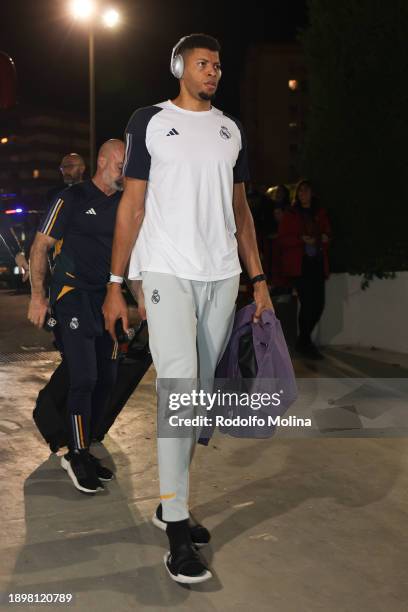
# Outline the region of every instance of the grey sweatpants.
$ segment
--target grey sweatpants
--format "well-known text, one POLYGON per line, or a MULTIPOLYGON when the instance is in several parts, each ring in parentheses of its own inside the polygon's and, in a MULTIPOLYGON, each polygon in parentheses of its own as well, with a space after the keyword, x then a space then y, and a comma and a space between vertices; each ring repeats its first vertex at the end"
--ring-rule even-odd
MULTIPOLYGON (((182 379, 213 378, 217 364, 227 343, 232 327, 239 284, 239 275, 224 280, 208 282, 185 280, 169 274, 150 272, 142 272, 143 286, 149 331, 149 344, 158 379, 182 379)), ((189 517, 188 504, 189 468, 195 445, 195 437, 193 433, 190 437, 158 437, 158 458, 161 500, 164 521, 176 521, 185 519, 189 517)))

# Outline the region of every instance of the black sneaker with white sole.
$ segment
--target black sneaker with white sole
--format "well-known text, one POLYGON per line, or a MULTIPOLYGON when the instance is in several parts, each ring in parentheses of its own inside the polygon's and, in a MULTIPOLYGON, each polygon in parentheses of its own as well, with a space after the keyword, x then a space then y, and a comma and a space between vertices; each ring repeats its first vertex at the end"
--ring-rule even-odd
POLYGON ((195 546, 191 543, 183 543, 177 547, 173 553, 167 552, 164 557, 165 566, 170 577, 175 581, 184 584, 197 584, 209 580, 213 576, 203 561, 195 546))
MULTIPOLYGON (((196 522, 190 514, 188 525, 191 537, 192 543, 197 547, 201 547, 206 546, 210 542, 211 536, 209 531, 202 525, 196 522)), ((162 506, 160 503, 152 517, 152 521, 154 525, 163 531, 166 531, 167 527, 167 523, 162 517, 162 506)))
POLYGON ((90 494, 94 494, 99 490, 103 490, 104 488, 102 483, 97 476, 95 468, 93 464, 89 459, 87 451, 79 451, 78 453, 74 452, 70 452, 61 457, 61 465, 64 470, 66 470, 74 485, 79 491, 90 494))
POLYGON ((93 464, 95 469, 96 475, 100 481, 107 482, 112 480, 114 476, 113 472, 108 468, 102 465, 100 459, 99 459, 90 453, 88 453, 88 460, 93 464))

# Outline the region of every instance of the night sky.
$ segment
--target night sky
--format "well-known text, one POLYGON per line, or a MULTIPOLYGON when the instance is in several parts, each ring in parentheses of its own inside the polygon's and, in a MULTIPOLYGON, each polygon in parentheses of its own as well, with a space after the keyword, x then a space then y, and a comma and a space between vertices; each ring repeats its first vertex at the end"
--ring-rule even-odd
MULTIPOLYGON (((248 44, 263 41, 278 42, 295 40, 298 32, 307 22, 306 0, 271 0, 267 3, 254 1, 241 4, 216 0, 201 2, 178 0, 120 0, 109 3, 101 1, 100 6, 113 6, 122 12, 123 24, 113 32, 100 26, 96 33, 96 107, 98 144, 109 137, 121 137, 129 115, 135 108, 152 104, 176 95, 178 88, 177 81, 170 75, 168 67, 172 48, 181 36, 194 32, 206 32, 218 38, 222 47, 223 76, 215 104, 224 110, 239 116, 239 86, 242 63, 248 44)), ((88 106, 88 63, 86 25, 73 21, 69 14, 69 0, 15 0, 2 3, 0 10, 0 48, 14 59, 18 75, 18 97, 20 102, 44 108, 76 111, 87 118, 88 106)))

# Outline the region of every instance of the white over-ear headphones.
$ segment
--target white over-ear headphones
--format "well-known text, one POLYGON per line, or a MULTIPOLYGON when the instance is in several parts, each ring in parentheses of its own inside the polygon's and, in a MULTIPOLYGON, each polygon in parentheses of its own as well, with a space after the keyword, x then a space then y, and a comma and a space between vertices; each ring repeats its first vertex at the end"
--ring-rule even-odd
POLYGON ((177 52, 180 47, 184 41, 190 37, 190 35, 182 37, 179 41, 175 46, 172 51, 170 66, 170 70, 175 78, 180 79, 183 77, 184 69, 184 60, 182 55, 177 52))

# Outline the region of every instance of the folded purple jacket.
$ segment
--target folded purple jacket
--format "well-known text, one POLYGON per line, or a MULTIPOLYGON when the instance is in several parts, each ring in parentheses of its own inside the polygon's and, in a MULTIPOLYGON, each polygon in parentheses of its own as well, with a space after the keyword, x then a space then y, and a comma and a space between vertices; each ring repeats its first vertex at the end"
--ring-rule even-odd
MULTIPOLYGON (((275 400, 269 404, 258 406, 259 402, 255 402, 257 409, 247 405, 243 406, 240 402, 227 406, 218 406, 215 413, 231 420, 239 416, 241 421, 251 416, 258 416, 258 421, 263 419, 266 423, 262 424, 217 425, 220 431, 235 437, 262 438, 272 436, 276 428, 269 421, 268 417, 282 416, 297 397, 297 386, 292 364, 280 323, 272 310, 264 311, 258 324, 252 321, 256 308, 254 303, 243 308, 236 313, 232 332, 226 349, 217 367, 214 391, 219 390, 226 392, 238 392, 259 400, 259 394, 267 394, 275 400)), ((199 442, 204 444, 210 438, 215 426, 202 430, 199 442)))

